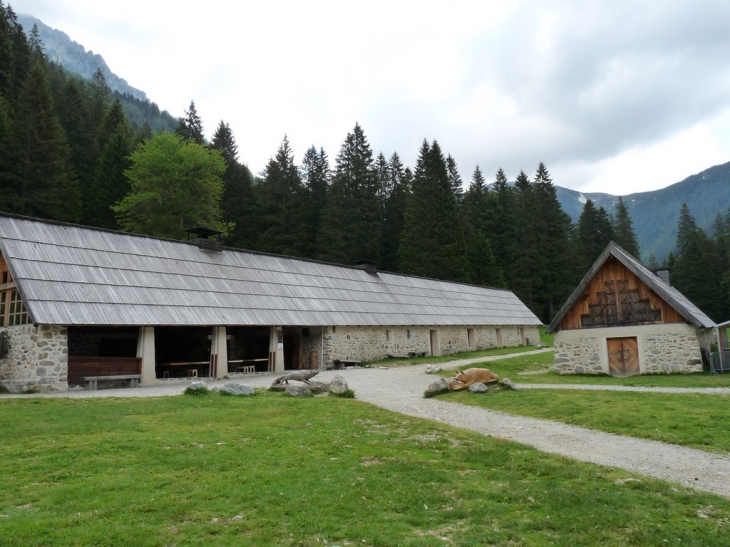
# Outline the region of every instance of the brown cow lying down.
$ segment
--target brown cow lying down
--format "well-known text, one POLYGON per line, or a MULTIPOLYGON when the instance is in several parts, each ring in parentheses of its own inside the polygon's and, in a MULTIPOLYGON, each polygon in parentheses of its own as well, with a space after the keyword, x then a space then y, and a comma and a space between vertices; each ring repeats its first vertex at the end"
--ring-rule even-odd
POLYGON ((497 382, 499 381, 499 376, 493 373, 489 369, 479 368, 472 368, 458 373, 456 377, 449 379, 448 386, 450 390, 460 390, 468 388, 471 385, 475 383, 480 383, 487 384, 497 382))

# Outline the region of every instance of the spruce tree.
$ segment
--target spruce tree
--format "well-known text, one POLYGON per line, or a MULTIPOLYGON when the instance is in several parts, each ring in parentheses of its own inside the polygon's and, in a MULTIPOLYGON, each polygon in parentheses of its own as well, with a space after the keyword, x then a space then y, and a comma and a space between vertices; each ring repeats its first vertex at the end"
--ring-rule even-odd
POLYGON ((310 224, 313 241, 318 241, 322 218, 322 214, 325 206, 330 174, 329 160, 327 155, 322 147, 319 151, 312 145, 305 154, 302 161, 301 174, 302 179, 307 189, 309 198, 311 215, 309 222, 310 224))
POLYGON ((319 240, 319 249, 320 257, 326 260, 349 264, 360 260, 377 261, 379 257, 381 211, 379 181, 374 165, 372 150, 361 127, 357 123, 352 132, 348 134, 336 159, 335 169, 324 210, 319 240))
POLYGON ((259 227, 258 248, 263 251, 302 257, 311 257, 313 253, 310 206, 307 189, 302 182, 298 169, 294 162, 294 154, 285 135, 274 159, 270 159, 263 173, 263 178, 258 187, 257 203, 259 211, 257 218, 259 227))
POLYGON ((238 148, 229 125, 221 120, 213 137, 210 148, 220 151, 225 163, 225 170, 222 176, 223 184, 223 198, 221 204, 223 221, 232 227, 226 239, 226 243, 232 246, 249 249, 255 249, 257 244, 258 229, 256 220, 257 208, 253 188, 253 177, 247 167, 238 162, 238 148))
POLYGON ((464 197, 463 182, 460 175, 454 158, 449 154, 446 159, 446 163, 449 183, 456 200, 457 204, 461 203, 464 197))
POLYGON ((535 271, 542 272, 535 280, 534 285, 536 304, 536 313, 544 322, 549 322, 562 303, 568 296, 573 287, 570 256, 569 237, 571 222, 570 218, 562 209, 551 177, 544 164, 540 162, 532 187, 532 199, 529 205, 530 213, 529 222, 534 245, 533 250, 535 271))
POLYGON ((629 253, 636 258, 640 258, 640 251, 636 234, 633 228, 633 224, 628 209, 623 201, 620 195, 616 204, 615 217, 613 229, 613 237, 616 243, 629 253))
POLYGON ((194 101, 191 100, 189 109, 185 111, 185 116, 181 118, 175 131, 176 134, 184 140, 191 140, 197 144, 204 145, 205 143, 202 120, 197 113, 194 101))
POLYGON ((476 284, 492 286, 500 286, 503 282, 502 274, 493 254, 489 230, 493 206, 492 200, 480 168, 476 166, 470 185, 464 196, 462 203, 462 215, 466 237, 467 255, 470 268, 470 281, 476 284))
POLYGON ((92 225, 112 229, 120 229, 113 207, 119 204, 131 192, 131 185, 125 173, 132 165, 130 156, 132 151, 132 135, 126 118, 120 118, 115 130, 105 139, 105 143, 96 164, 89 195, 85 201, 88 205, 87 222, 92 225))
POLYGON ((387 174, 390 178, 386 184, 387 193, 383 214, 380 253, 380 266, 383 270, 396 272, 400 271, 398 259, 398 253, 405 221, 405 211, 411 188, 412 175, 409 169, 404 167, 397 153, 394 152, 388 162, 387 174))
POLYGON ((54 112, 53 103, 48 82, 45 62, 39 58, 33 66, 23 87, 13 122, 13 130, 18 146, 16 170, 19 186, 17 200, 18 212, 34 216, 59 220, 78 221, 81 215, 81 199, 77 181, 71 165, 69 149, 61 126, 54 112))
POLYGON ((457 204, 448 176, 446 161, 436 140, 430 146, 425 139, 421 147, 415 170, 411 194, 406 207, 404 228, 399 253, 400 267, 403 272, 433 278, 457 281, 469 281, 470 275, 462 224, 459 219, 457 204))
POLYGON ((722 281, 717 275, 714 265, 719 257, 715 254, 712 242, 702 229, 698 227, 686 203, 681 206, 677 235, 675 263, 672 273, 673 284, 688 298, 696 305, 715 320, 721 320, 720 314, 722 310, 717 308, 716 292, 722 281))
POLYGON ((608 220, 608 216, 603 208, 596 209, 595 205, 592 200, 588 199, 585 204, 577 225, 576 233, 579 253, 578 263, 580 268, 580 275, 587 273, 590 268, 611 240, 610 222, 608 220))

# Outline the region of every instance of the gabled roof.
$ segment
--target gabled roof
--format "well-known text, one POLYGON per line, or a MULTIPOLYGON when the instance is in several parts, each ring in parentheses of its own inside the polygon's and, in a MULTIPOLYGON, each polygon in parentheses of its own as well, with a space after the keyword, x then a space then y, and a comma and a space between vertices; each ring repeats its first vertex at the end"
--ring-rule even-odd
POLYGON ((359 268, 227 248, 211 253, 189 243, 2 214, 0 218, 0 248, 34 323, 68 325, 271 325, 313 326, 330 325, 391 326, 426 325, 541 325, 540 321, 511 291, 381 272, 374 274, 359 268))
POLYGON ((552 333, 557 329, 565 316, 575 304, 586 289, 588 285, 610 256, 614 257, 633 273, 655 293, 672 307, 690 323, 696 327, 707 328, 715 327, 715 323, 702 311, 676 289, 667 284, 645 267, 636 259, 615 243, 611 241, 562 307, 547 328, 546 333, 552 333))

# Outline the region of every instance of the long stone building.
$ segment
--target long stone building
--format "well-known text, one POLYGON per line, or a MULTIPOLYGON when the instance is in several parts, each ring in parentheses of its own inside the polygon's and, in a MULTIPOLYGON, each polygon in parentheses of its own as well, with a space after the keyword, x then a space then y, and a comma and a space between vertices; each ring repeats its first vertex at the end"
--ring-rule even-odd
POLYGON ((540 321, 511 291, 381 272, 372 265, 346 266, 222 247, 203 236, 189 241, 173 241, 0 213, 0 339, 4 339, 0 363, 0 385, 9 391, 62 390, 89 382, 86 378, 98 376, 133 377, 148 385, 178 377, 224 377, 232 374, 306 368, 330 368, 342 363, 416 354, 439 355, 499 346, 513 346, 538 342, 540 321))
POLYGON ((662 278, 646 268, 637 260, 612 241, 599 257, 547 328, 547 333, 554 333, 555 371, 562 373, 608 374, 622 376, 646 373, 701 372, 703 368, 703 352, 709 357, 710 344, 713 340, 715 323, 675 288, 670 285, 668 277, 662 278))

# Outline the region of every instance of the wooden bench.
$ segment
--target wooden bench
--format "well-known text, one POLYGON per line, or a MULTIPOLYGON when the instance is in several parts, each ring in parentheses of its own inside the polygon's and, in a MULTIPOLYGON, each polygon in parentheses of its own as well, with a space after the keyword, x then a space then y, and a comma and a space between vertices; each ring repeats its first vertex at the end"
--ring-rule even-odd
POLYGON ((126 380, 128 383, 128 387, 137 387, 141 379, 141 374, 130 374, 126 375, 118 375, 96 376, 83 377, 87 390, 97 390, 98 385, 98 381, 117 381, 126 380))
POLYGON ((133 386, 138 385, 141 378, 141 358, 121 357, 69 356, 68 385, 83 385, 92 390, 98 389, 98 380, 102 379, 108 381, 118 380, 125 381, 127 385, 133 386))

